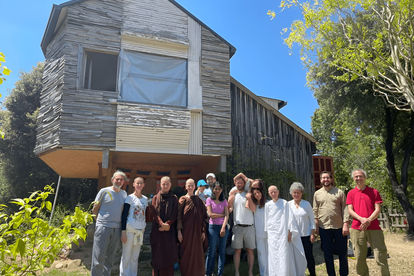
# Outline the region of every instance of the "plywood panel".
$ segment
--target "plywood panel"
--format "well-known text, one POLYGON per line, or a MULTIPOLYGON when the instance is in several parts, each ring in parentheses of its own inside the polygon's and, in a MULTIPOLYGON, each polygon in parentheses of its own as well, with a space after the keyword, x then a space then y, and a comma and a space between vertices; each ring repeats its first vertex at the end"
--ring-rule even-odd
POLYGON ((190 131, 187 129, 159 128, 155 128, 135 126, 118 126, 116 133, 116 150, 119 151, 145 152, 160 153, 177 153, 188 154, 189 140, 190 131))

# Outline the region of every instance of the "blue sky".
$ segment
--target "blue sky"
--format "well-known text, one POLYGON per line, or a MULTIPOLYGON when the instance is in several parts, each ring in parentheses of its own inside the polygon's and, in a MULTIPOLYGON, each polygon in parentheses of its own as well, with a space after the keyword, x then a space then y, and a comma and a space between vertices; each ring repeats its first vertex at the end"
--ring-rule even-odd
MULTIPOLYGON (((195 0, 177 0, 180 4, 238 49, 231 60, 230 68, 232 76, 257 95, 280 99, 289 103, 280 111, 291 120, 307 132, 311 132, 311 117, 317 105, 312 93, 306 86, 306 71, 301 63, 299 54, 296 50, 290 55, 290 51, 283 41, 280 33, 283 28, 289 27, 293 20, 301 18, 297 11, 284 11, 271 21, 266 13, 269 9, 277 10, 280 0, 211 0, 207 1, 195 0)), ((0 0, 0 8, 3 27, 0 32, 0 51, 6 55, 6 66, 13 71, 0 88, 1 96, 6 97, 14 86, 19 77, 19 72, 27 72, 40 61, 44 61, 44 57, 40 47, 40 44, 53 4, 60 4, 67 1, 51 0, 18 0, 10 1, 0 0)))

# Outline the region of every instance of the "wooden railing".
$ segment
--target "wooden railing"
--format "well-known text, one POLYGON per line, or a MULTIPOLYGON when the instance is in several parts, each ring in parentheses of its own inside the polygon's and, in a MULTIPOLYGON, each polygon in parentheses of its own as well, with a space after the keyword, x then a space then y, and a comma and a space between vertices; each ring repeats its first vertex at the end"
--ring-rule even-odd
POLYGON ((406 214, 404 212, 403 214, 394 209, 395 210, 389 210, 386 212, 381 212, 378 218, 379 222, 382 229, 386 229, 390 231, 402 230, 406 230, 408 227, 406 214))

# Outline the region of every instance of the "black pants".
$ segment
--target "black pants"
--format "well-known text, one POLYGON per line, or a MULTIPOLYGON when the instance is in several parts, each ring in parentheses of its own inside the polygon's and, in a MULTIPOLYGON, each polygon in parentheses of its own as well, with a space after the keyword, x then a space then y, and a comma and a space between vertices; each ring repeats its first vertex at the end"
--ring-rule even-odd
POLYGON ((321 245, 324 255, 326 266, 327 272, 329 276, 335 276, 334 259, 333 255, 336 254, 339 258, 339 263, 340 267, 339 272, 341 276, 345 276, 348 275, 348 270, 347 247, 347 236, 343 237, 341 228, 337 229, 325 229, 319 228, 319 232, 321 240, 321 245))
POLYGON ((302 244, 303 244, 305 255, 307 262, 307 267, 310 274, 310 276, 315 276, 315 262, 313 254, 313 245, 310 240, 310 236, 303 236, 305 237, 301 237, 302 244))

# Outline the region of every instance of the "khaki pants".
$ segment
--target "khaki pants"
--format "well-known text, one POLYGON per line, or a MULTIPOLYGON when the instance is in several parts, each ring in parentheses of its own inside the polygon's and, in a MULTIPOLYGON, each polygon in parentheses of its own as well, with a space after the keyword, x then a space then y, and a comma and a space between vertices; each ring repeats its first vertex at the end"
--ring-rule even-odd
POLYGON ((356 267, 357 274, 364 276, 369 275, 368 267, 366 262, 367 250, 367 242, 369 242, 374 252, 375 259, 377 264, 381 269, 381 275, 386 276, 390 275, 387 259, 387 251, 382 230, 370 230, 362 231, 354 229, 350 229, 350 234, 355 256, 357 262, 356 267))

